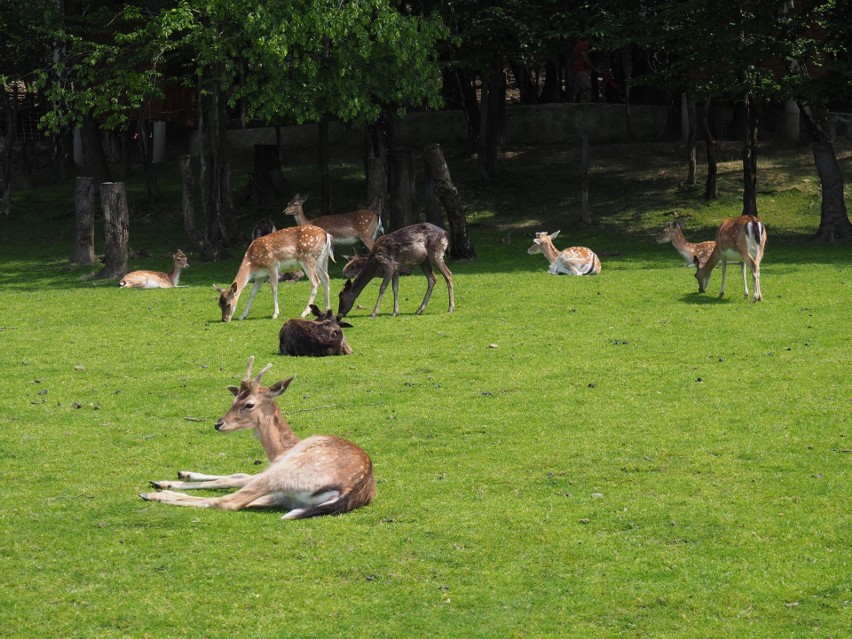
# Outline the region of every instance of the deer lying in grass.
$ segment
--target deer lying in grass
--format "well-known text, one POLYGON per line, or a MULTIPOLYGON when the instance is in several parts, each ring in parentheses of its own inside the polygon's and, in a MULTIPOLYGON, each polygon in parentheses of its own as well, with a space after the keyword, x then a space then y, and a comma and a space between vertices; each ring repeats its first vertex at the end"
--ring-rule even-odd
POLYGON ((266 470, 256 475, 238 474, 227 476, 206 475, 182 471, 178 477, 189 481, 158 481, 151 484, 160 491, 140 494, 142 499, 171 505, 229 510, 240 510, 246 508, 282 508, 288 511, 281 519, 294 519, 346 512, 368 504, 374 496, 375 490, 371 459, 366 452, 354 443, 336 436, 316 435, 303 440, 298 438, 284 419, 275 399, 286 390, 294 378, 289 378, 266 387, 260 386, 260 380, 270 367, 270 363, 252 380, 251 373, 254 358, 250 356, 245 377, 239 387, 228 387, 235 398, 230 409, 214 426, 217 431, 253 430, 263 446, 270 463, 266 470), (211 488, 240 488, 236 492, 220 497, 198 497, 163 489, 206 489, 211 488))
POLYGON ((560 231, 550 234, 543 232, 537 232, 532 246, 528 250, 528 254, 542 253, 550 263, 549 273, 553 274, 582 275, 598 275, 601 270, 601 263, 599 257, 590 249, 583 247, 573 247, 558 251, 555 247, 552 240, 556 238, 560 231))
POLYGON ((716 245, 715 241, 707 241, 696 243, 692 243, 687 241, 682 231, 682 224, 676 220, 670 220, 664 226, 662 232, 655 238, 658 243, 672 242, 675 248, 684 258, 685 262, 684 267, 695 267, 695 258, 698 258, 699 264, 704 264, 712 253, 716 245))
POLYGON ((697 256, 694 261, 697 268, 695 276, 698 281, 700 294, 706 292, 710 276, 715 266, 721 261, 722 265, 722 280, 719 294, 720 298, 724 296, 726 280, 726 266, 729 261, 740 261, 744 288, 744 296, 747 300, 749 296, 746 273, 746 266, 751 270, 754 290, 754 302, 763 301, 760 286, 760 264, 762 260, 767 236, 765 227, 756 215, 743 215, 738 217, 724 220, 717 231, 715 248, 705 263, 700 264, 697 256))
POLYGON ((454 312, 454 295, 452 274, 445 264, 443 257, 449 245, 448 235, 446 231, 430 223, 421 223, 405 227, 378 238, 370 252, 361 271, 354 280, 347 280, 339 295, 338 317, 344 317, 351 309, 356 299, 371 280, 381 275, 383 280, 379 290, 378 298, 371 317, 377 317, 382 297, 389 283, 392 282, 394 300, 393 305, 393 316, 398 315, 398 291, 400 270, 405 266, 419 265, 427 279, 427 290, 422 303, 416 312, 419 316, 426 308, 436 281, 433 268, 437 268, 442 274, 447 284, 449 296, 449 313, 454 312))
POLYGON ((353 352, 346 340, 342 329, 353 325, 336 318, 330 309, 322 313, 316 305, 311 305, 311 310, 315 316, 315 320, 297 319, 289 319, 282 327, 279 333, 279 354, 297 356, 318 356, 347 355, 353 352))
POLYGON ((188 263, 186 255, 179 249, 176 253, 172 254, 173 260, 173 266, 171 271, 167 274, 162 272, 146 270, 140 270, 131 272, 125 275, 119 283, 119 287, 124 288, 170 288, 177 287, 182 269, 188 268, 188 263))
POLYGON ((303 205, 308 196, 302 197, 297 193, 284 210, 284 215, 294 215, 299 226, 305 226, 310 224, 321 227, 331 234, 336 245, 354 245, 359 239, 368 250, 372 248, 375 241, 383 232, 381 217, 374 211, 366 209, 360 209, 346 213, 323 216, 312 219, 307 218, 303 209, 303 205))
POLYGON ((322 283, 325 292, 326 308, 330 308, 330 295, 327 268, 329 256, 333 260, 332 238, 325 230, 314 226, 286 228, 258 238, 251 243, 230 288, 224 289, 214 286, 220 294, 219 302, 223 322, 229 322, 233 316, 240 296, 247 283, 253 279, 254 283, 244 311, 239 319, 244 319, 250 310, 254 297, 264 281, 270 281, 274 302, 273 320, 279 316, 278 292, 279 272, 293 270, 299 265, 308 276, 312 286, 307 306, 301 315, 306 316, 310 311, 310 306, 314 301, 319 284, 322 283))

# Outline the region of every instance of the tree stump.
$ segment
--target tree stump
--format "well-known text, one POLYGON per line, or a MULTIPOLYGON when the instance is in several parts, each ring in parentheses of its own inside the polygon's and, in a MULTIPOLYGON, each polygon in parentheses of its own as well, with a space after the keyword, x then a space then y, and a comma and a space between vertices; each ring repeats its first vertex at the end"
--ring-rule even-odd
POLYGON ((397 230, 417 222, 417 216, 414 208, 415 194, 414 151, 410 149, 401 149, 391 152, 388 156, 390 171, 390 191, 391 195, 390 212, 390 231, 397 230))
POLYGON ((75 204, 76 240, 73 254, 70 261, 77 264, 91 265, 95 263, 94 238, 95 179, 90 177, 77 177, 75 187, 75 204))
POLYGON ((424 161, 424 179, 425 183, 424 187, 425 213, 426 221, 442 228, 446 228, 443 218, 440 201, 437 191, 436 181, 428 161, 424 161))
POLYGON ((105 268, 95 277, 115 279, 123 276, 128 270, 129 215, 126 190, 124 184, 119 182, 106 182, 101 185, 101 201, 104 220, 104 238, 105 268))
POLYGON ((476 257, 476 252, 470 239, 459 193, 452 181, 449 170, 439 145, 436 143, 425 146, 423 150, 424 156, 429 165, 435 180, 438 195, 446 213, 449 226, 450 238, 450 257, 454 260, 461 260, 472 259, 476 257))

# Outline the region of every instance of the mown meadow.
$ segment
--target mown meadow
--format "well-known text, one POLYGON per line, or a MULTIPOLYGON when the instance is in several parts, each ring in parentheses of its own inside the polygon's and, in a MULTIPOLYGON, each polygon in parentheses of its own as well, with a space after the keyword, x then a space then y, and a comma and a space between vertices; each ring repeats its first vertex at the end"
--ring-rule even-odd
MULTIPOLYGON (((769 233, 758 305, 743 300, 738 267, 730 268, 727 296, 720 300, 718 270, 705 296, 673 247, 653 240, 674 211, 687 220, 688 240, 712 239, 717 224, 740 211, 738 148, 722 148, 721 200, 708 204, 700 200, 701 186, 683 186, 681 150, 672 144, 593 147, 591 185, 593 226, 578 225, 578 149, 554 147, 512 149, 503 156, 500 184, 482 187, 472 161, 447 154, 468 214, 477 260, 453 264, 457 312, 446 314, 447 291, 440 277, 425 315, 414 316, 427 284, 420 274, 401 280, 401 316, 392 319, 390 290, 379 318, 368 318, 379 284, 371 283, 348 318, 352 356, 316 359, 279 357, 276 334, 284 320, 301 312, 309 290, 305 281, 280 286, 281 318, 273 320, 269 286, 262 288, 247 320, 221 324, 213 285, 230 284, 244 249, 219 264, 194 260, 180 225, 178 184, 164 171, 162 205, 146 206, 140 175, 127 181, 132 201, 130 246, 152 253, 130 267, 169 270, 169 253, 182 247, 191 261, 178 289, 140 291, 86 278, 94 269, 68 265, 74 234, 72 183, 16 192, 14 213, 0 223, 0 637, 246 637, 846 637, 852 625, 852 421, 851 247, 812 242, 819 218, 819 187, 808 149, 761 149, 758 206, 769 233), (371 454, 378 486, 373 504, 346 515, 284 522, 276 512, 219 512, 142 502, 149 480, 173 479, 177 471, 258 472, 266 462, 258 442, 247 433, 217 434, 212 425, 231 405, 226 386, 239 382, 249 356, 273 365, 265 383, 297 375, 279 404, 297 434, 329 433, 351 438, 371 454), (587 245, 602 255, 603 271, 599 277, 550 277, 544 257, 525 253, 536 230, 559 230, 558 246, 587 245)), ((335 210, 361 205, 363 175, 357 161, 335 165, 335 210)), ((284 173, 295 191, 319 193, 311 156, 294 158, 284 173)), ((843 174, 852 181, 852 149, 840 147, 843 174)), ((331 267, 333 306, 342 282, 339 261, 331 267)), ((242 211, 246 234, 256 215, 277 213, 242 211)))

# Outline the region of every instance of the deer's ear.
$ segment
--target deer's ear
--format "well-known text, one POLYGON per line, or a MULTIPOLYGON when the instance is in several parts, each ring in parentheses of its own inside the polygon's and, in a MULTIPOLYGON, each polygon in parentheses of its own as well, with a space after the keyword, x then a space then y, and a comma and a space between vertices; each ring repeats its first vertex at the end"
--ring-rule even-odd
POLYGON ((560 231, 561 230, 557 230, 557 231, 550 234, 550 238, 553 239, 554 239, 559 235, 560 231))
POLYGON ((284 393, 287 389, 291 382, 295 379, 295 375, 287 379, 273 384, 268 388, 268 392, 274 397, 276 397, 284 393))
POLYGON ((338 325, 342 328, 353 328, 353 324, 352 326, 349 322, 342 321, 344 316, 340 314, 335 315, 335 319, 338 325))
POLYGON ((240 388, 236 386, 228 386, 227 389, 232 395, 236 397, 239 393, 240 392, 240 388))

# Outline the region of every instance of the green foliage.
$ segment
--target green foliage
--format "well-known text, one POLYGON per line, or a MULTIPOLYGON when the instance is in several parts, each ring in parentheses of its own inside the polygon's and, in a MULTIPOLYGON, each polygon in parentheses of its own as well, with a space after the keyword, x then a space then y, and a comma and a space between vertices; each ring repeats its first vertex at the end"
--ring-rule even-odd
MULTIPOLYGON (((848 317, 852 271, 848 247, 814 244, 807 240, 819 221, 819 192, 806 154, 768 149, 760 154, 766 185, 759 197, 769 231, 761 305, 743 301, 733 272, 726 300, 697 294, 694 278, 670 245, 656 245, 652 237, 675 208, 690 219, 689 239, 709 239, 719 219, 737 212, 736 147, 720 146, 722 200, 707 205, 677 183, 677 155, 664 145, 594 147, 591 180, 594 227, 577 227, 577 149, 520 149, 505 159, 503 184, 479 188, 475 163, 448 157, 471 219, 478 260, 450 266, 455 275, 457 312, 445 314, 446 290, 440 281, 424 316, 413 316, 426 285, 419 273, 400 282, 402 316, 372 319, 356 308, 347 333, 354 356, 318 359, 279 357, 268 286, 260 292, 249 320, 222 325, 210 283, 230 281, 240 259, 208 264, 192 260, 176 290, 128 291, 82 279, 87 268, 66 266, 74 239, 70 185, 17 193, 13 216, 0 219, 0 460, 0 555, 4 637, 443 637, 842 637, 849 627, 852 593, 848 496, 850 343, 848 317), (225 387, 241 378, 249 354, 274 365, 268 380, 298 375, 280 404, 298 434, 333 433, 355 440, 373 455, 379 491, 373 505, 343 516, 283 523, 275 512, 230 513, 147 504, 135 497, 151 479, 170 479, 177 470, 257 472, 265 464, 258 443, 246 433, 218 434, 211 426, 231 403, 225 387), (549 276, 542 256, 525 254, 533 231, 559 229, 559 247, 583 243, 604 254, 601 276, 578 278, 549 276), (34 210, 47 211, 51 222, 35 230, 29 221, 34 210), (511 228, 511 244, 499 240, 511 228)), ((131 243, 154 253, 132 267, 164 269, 182 235, 177 214, 160 220, 137 211, 145 186, 131 182, 131 243)), ((364 177, 349 165, 336 171, 341 211, 358 200, 364 177)), ((308 292, 305 281, 281 287, 282 315, 297 315, 308 292)), ((287 169, 294 187, 316 188, 311 165, 287 169)), ((180 188, 164 184, 177 212, 180 188)), ((377 283, 358 302, 371 307, 377 283)), ((840 151, 845 172, 852 170, 847 148, 840 151)), ((340 287, 339 262, 332 266, 335 289, 340 287)))

